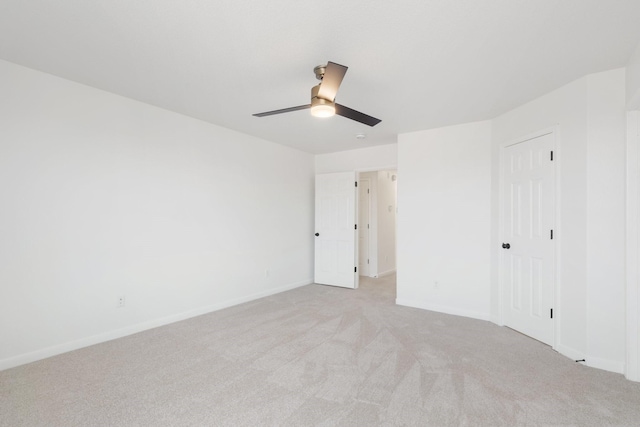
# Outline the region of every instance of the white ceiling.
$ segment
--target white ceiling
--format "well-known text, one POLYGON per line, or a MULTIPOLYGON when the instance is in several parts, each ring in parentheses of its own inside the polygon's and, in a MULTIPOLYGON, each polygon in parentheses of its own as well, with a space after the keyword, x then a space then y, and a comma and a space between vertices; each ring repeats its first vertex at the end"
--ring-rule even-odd
POLYGON ((624 66, 640 38, 640 0, 269 0, 0 0, 0 58, 312 153, 324 153, 394 143, 399 133, 491 118, 584 75, 624 66), (309 103, 311 87, 317 83, 312 68, 330 61, 350 66, 336 99, 340 103, 383 120, 374 129, 338 116, 327 119, 312 118, 307 110, 256 119, 254 113, 309 103), (360 132, 367 134, 365 141, 354 138, 360 132))

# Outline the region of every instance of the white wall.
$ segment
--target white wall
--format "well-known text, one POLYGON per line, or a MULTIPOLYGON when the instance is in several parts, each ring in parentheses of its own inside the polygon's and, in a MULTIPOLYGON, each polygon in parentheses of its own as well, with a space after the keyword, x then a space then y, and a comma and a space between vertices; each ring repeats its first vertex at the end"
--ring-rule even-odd
POLYGON ((313 255, 313 201, 314 161, 311 155, 12 64, 0 60, 0 260, 0 369, 9 367, 312 282, 313 255), (126 308, 116 308, 117 296, 126 295, 126 308))
POLYGON ((640 275, 639 271, 640 259, 639 231, 640 217, 640 159, 639 155, 640 141, 640 41, 626 66, 626 89, 627 113, 627 186, 626 190, 627 212, 626 224, 627 228, 626 257, 627 264, 626 275, 626 364, 625 377, 640 382, 640 275))
MULTIPOLYGON (((536 131, 554 127, 558 134, 555 158, 557 162, 559 202, 555 235, 558 240, 558 265, 556 311, 556 349, 571 358, 586 359, 588 365, 619 372, 624 369, 624 286, 625 138, 625 75, 624 70, 619 69, 587 76, 494 119, 493 124, 493 161, 497 164, 501 145, 536 131)), ((498 217, 494 215, 492 231, 492 320, 499 319, 497 267, 499 255, 499 237, 498 217)), ((497 213, 499 197, 499 169, 493 168, 492 210, 497 213)))
POLYGON ((396 168, 397 164, 397 144, 392 144, 359 149, 319 155, 315 155, 315 169, 317 174, 350 171, 373 171, 396 168))
POLYGON ((625 375, 629 380, 640 381, 640 282, 639 278, 640 264, 640 159, 640 111, 627 111, 627 138, 626 163, 627 167, 626 186, 626 238, 626 320, 626 358, 625 375))
POLYGON ((639 42, 628 62, 626 69, 626 101, 628 110, 640 110, 640 42, 639 42))
POLYGON ((587 277, 588 282, 587 325, 587 352, 590 365, 617 372, 624 372, 625 346, 625 175, 626 150, 625 69, 619 69, 587 76, 588 103, 587 108, 588 137, 587 150, 587 277))
POLYGON ((377 196, 376 200, 377 212, 377 245, 378 249, 377 258, 377 270, 378 276, 383 276, 392 273, 396 271, 396 236, 397 180, 392 179, 397 176, 396 170, 387 170, 376 172, 377 186, 377 196))
POLYGON ((398 304, 489 320, 490 308, 491 155, 491 121, 473 123, 399 135, 398 150, 398 185, 397 298, 398 304))

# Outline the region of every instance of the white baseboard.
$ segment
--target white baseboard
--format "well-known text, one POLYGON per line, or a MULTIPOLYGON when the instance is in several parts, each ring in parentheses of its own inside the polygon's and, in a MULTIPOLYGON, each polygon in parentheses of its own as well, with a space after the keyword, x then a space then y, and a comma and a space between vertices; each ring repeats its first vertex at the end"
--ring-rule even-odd
POLYGON ((379 278, 388 276, 392 275, 396 273, 396 269, 392 269, 378 274, 377 277, 379 278))
POLYGON ((422 302, 417 302, 412 300, 400 299, 396 299, 396 304, 409 307, 417 308, 448 314, 466 317, 481 320, 489 321, 490 317, 488 313, 475 312, 453 307, 444 306, 422 302))
POLYGON ((615 361, 594 357, 566 346, 561 345, 555 348, 556 351, 572 360, 585 360, 585 362, 579 362, 587 366, 620 374, 624 374, 625 366, 624 362, 615 361))
POLYGON ((504 326, 504 325, 499 316, 495 315, 490 315, 489 321, 499 326, 504 326))
POLYGON ((620 374, 624 374, 625 368, 625 364, 622 362, 603 359, 598 358, 591 356, 586 356, 586 365, 592 367, 620 374))
POLYGON ((553 349, 555 350, 559 353, 573 360, 578 360, 587 359, 586 355, 583 353, 579 351, 569 347, 561 345, 558 346, 553 349))
POLYGON ((628 380, 636 382, 640 382, 640 376, 638 376, 636 372, 632 372, 628 369, 626 363, 625 366, 625 378, 628 380))
POLYGON ((33 362, 64 353, 126 336, 194 317, 265 297, 293 289, 313 283, 313 279, 308 279, 265 291, 207 306, 168 316, 140 323, 115 330, 48 347, 27 353, 0 360, 0 371, 33 362))

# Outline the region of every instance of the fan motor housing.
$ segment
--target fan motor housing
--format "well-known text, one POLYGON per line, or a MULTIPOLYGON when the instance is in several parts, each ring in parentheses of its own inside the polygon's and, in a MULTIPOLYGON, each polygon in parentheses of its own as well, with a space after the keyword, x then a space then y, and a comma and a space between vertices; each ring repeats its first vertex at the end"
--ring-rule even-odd
POLYGON ((321 85, 317 85, 311 88, 311 102, 312 106, 319 105, 328 105, 333 106, 334 104, 335 103, 331 101, 323 98, 318 97, 318 93, 320 86, 321 85))

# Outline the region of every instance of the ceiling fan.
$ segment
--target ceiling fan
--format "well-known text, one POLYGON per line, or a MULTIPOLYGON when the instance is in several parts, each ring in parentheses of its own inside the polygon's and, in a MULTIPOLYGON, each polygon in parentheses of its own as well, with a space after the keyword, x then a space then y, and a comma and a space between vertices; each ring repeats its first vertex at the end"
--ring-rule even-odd
POLYGON ((331 62, 327 64, 317 66, 313 69, 317 79, 321 81, 318 85, 314 86, 311 90, 311 104, 304 105, 255 114, 252 116, 261 117, 307 109, 311 108, 311 115, 318 117, 329 117, 335 114, 345 117, 370 126, 376 126, 381 120, 344 106, 335 102, 335 98, 339 87, 343 79, 348 67, 331 62))

